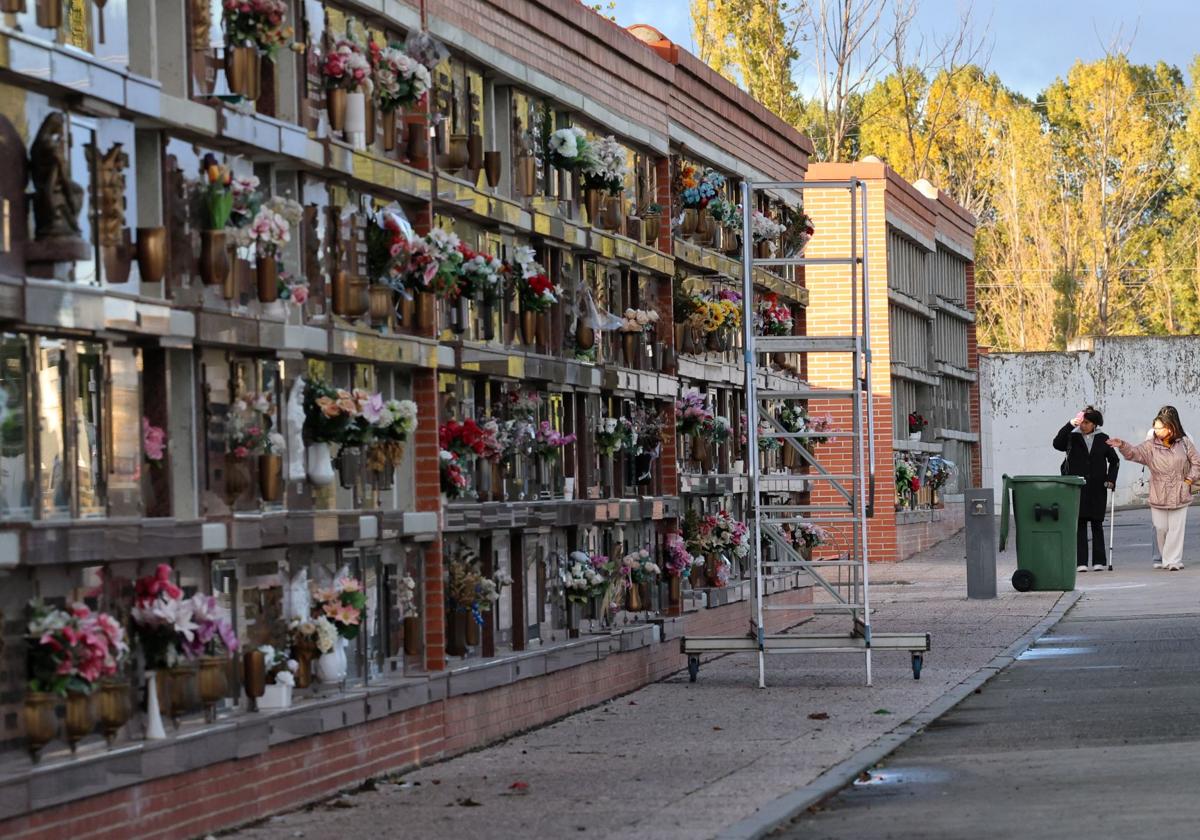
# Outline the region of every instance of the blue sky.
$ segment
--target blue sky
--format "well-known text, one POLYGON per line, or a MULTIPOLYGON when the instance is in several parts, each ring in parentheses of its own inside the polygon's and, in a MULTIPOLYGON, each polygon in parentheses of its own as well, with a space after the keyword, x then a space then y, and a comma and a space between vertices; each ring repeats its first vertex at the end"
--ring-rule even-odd
MULTIPOLYGON (((1076 59, 1093 60, 1103 55, 1104 45, 1120 34, 1131 44, 1130 57, 1134 62, 1152 64, 1159 60, 1178 66, 1185 74, 1194 56, 1200 52, 1200 3, 1195 0, 1144 0, 1137 2, 1110 0, 974 0, 974 18, 989 25, 992 45, 990 66, 1009 87, 1032 97, 1059 76, 1064 76, 1076 59)), ((684 47, 692 46, 688 0, 616 0, 615 14, 620 24, 648 23, 684 47)), ((940 34, 957 22, 963 0, 919 0, 918 29, 929 34, 940 34)), ((810 72, 802 56, 803 71, 810 72)))

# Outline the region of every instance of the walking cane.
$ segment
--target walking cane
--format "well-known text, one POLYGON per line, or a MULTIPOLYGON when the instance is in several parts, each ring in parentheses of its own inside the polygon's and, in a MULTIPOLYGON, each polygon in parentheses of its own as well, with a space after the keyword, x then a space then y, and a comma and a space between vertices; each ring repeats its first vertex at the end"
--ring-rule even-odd
POLYGON ((1110 503, 1110 534, 1109 545, 1108 562, 1107 571, 1113 571, 1113 552, 1115 524, 1115 488, 1110 493, 1111 500, 1110 503))

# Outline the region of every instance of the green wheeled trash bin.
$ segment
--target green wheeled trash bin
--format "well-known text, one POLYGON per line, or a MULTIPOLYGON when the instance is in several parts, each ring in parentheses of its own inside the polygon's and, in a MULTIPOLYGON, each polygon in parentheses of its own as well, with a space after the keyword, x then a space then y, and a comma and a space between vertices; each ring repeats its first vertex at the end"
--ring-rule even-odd
POLYGON ((1016 545, 1018 568, 1012 578, 1012 585, 1019 591, 1072 591, 1075 587, 1077 557, 1076 542, 1081 489, 1086 480, 1078 476, 1004 476, 999 549, 1005 551, 1009 524, 1010 497, 1016 523, 1016 545))

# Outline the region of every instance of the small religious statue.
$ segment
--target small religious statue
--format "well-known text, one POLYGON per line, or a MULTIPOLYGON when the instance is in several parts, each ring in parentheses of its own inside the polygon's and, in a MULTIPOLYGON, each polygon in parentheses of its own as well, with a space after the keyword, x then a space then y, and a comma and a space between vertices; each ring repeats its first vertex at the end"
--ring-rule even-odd
POLYGON ((87 258, 90 254, 89 245, 82 240, 78 217, 82 208, 84 192, 82 188, 71 180, 66 151, 65 121, 62 112, 52 112, 43 122, 30 149, 30 169, 34 190, 30 197, 34 211, 35 235, 27 252, 27 260, 31 262, 48 263, 68 262, 87 258))

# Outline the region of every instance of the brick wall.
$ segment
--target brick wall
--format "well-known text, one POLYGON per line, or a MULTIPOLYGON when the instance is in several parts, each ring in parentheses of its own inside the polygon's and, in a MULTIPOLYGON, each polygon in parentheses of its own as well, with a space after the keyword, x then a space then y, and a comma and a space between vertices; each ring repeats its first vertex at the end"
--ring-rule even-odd
MULTIPOLYGON (((677 671, 686 664, 675 639, 630 652, 611 654, 605 659, 479 693, 453 697, 373 721, 279 745, 250 758, 227 761, 0 822, 0 836, 10 840, 170 840, 193 837, 257 820, 329 796, 371 777, 445 759, 619 696, 677 671)), ((741 635, 746 631, 749 601, 686 615, 685 632, 694 635, 741 635)), ((770 612, 768 626, 774 632, 806 618, 803 610, 770 612)), ((773 605, 811 604, 812 592, 809 587, 770 597, 773 605)))
POLYGON ((959 532, 964 526, 964 506, 962 502, 947 503, 943 509, 898 514, 905 523, 897 526, 898 538, 898 560, 905 560, 937 544, 959 532), (908 521, 914 518, 918 521, 908 521))

